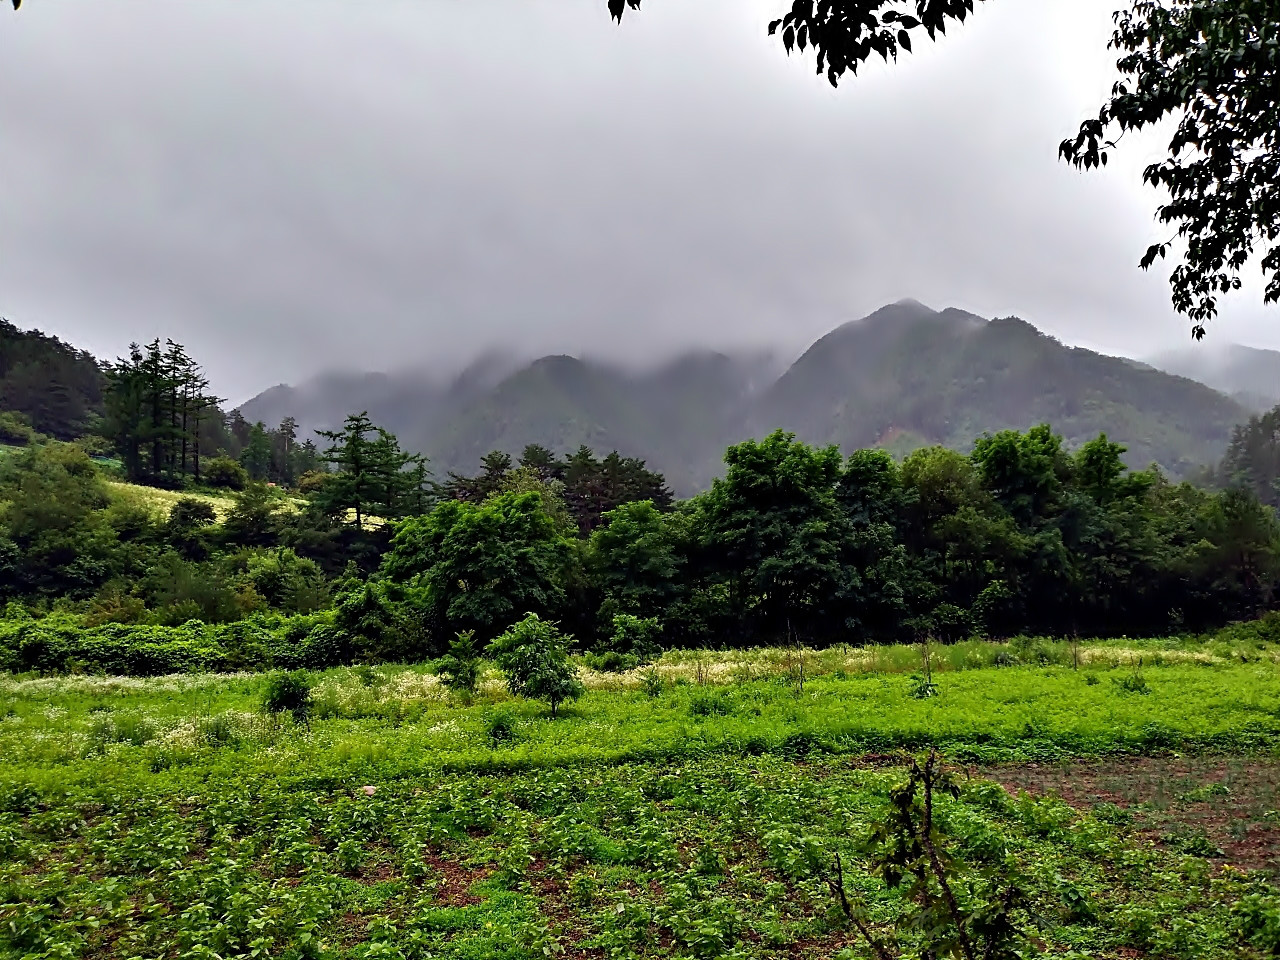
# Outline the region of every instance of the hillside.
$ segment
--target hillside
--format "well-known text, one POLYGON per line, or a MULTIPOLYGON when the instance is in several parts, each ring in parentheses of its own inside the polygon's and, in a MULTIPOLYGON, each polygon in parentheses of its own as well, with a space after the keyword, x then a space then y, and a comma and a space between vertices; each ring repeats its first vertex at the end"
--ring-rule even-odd
POLYGON ((88 353, 76 349, 58 338, 46 335, 37 330, 23 331, 7 320, 0 319, 0 410, 17 412, 25 416, 37 432, 66 440, 81 436, 94 419, 102 414, 105 379, 102 365, 88 353))
POLYGON ((712 352, 693 352, 645 373, 629 372, 610 364, 564 356, 548 356, 508 373, 492 358, 472 366, 447 386, 408 376, 369 375, 320 378, 296 388, 280 386, 265 392, 239 408, 246 419, 270 424, 292 414, 305 430, 334 426, 348 412, 367 409, 376 421, 396 433, 407 447, 428 453, 437 476, 452 470, 472 471, 485 453, 497 449, 517 454, 527 443, 540 443, 558 453, 569 452, 584 444, 602 453, 615 449, 629 456, 639 456, 664 473, 678 494, 692 493, 711 482, 726 444, 741 436, 746 408, 754 394, 777 378, 778 366, 772 356, 730 356, 712 352))
POLYGON ((922 441, 963 448, 984 432, 1048 422, 1072 445, 1104 432, 1129 446, 1129 463, 1139 467, 1154 462, 1177 474, 1220 457, 1232 427, 1247 416, 1241 405, 1200 384, 1116 358, 1065 346, 1019 318, 988 320, 952 308, 939 312, 907 300, 836 329, 813 345, 761 399, 750 420, 753 434, 781 424, 813 443, 836 443, 845 450, 890 443, 904 434, 922 441))
POLYGON ((346 378, 337 389, 322 379, 299 388, 277 387, 241 407, 246 418, 271 422, 292 414, 305 426, 329 426, 351 410, 367 409, 407 444, 429 455, 437 472, 473 469, 483 454, 495 448, 516 454, 529 442, 567 453, 581 444, 641 457, 666 475, 677 494, 688 494, 709 484, 727 444, 781 427, 812 443, 834 443, 846 450, 878 444, 899 453, 934 442, 964 449, 982 432, 1049 422, 1073 445, 1103 432, 1128 446, 1131 465, 1156 463, 1176 475, 1221 457, 1232 427, 1249 415, 1241 404, 1197 382, 1126 360, 1066 346, 1017 318, 989 320, 954 309, 936 311, 906 300, 832 330, 779 376, 771 358, 699 353, 679 357, 657 370, 637 375, 600 362, 563 356, 545 357, 501 377, 463 376, 445 387, 406 376, 346 378))
POLYGON ((1148 361, 1153 367, 1203 383, 1238 400, 1242 404, 1258 412, 1264 412, 1280 404, 1280 351, 1255 348, 1237 344, 1203 344, 1158 355, 1148 361))

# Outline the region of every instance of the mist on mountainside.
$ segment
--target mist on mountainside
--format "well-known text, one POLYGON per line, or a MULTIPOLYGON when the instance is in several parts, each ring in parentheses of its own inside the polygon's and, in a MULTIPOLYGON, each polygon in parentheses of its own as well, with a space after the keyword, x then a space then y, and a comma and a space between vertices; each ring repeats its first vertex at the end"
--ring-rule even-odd
POLYGON ((1062 343, 1016 317, 990 320, 956 309, 936 310, 906 299, 834 329, 788 365, 769 353, 692 352, 647 369, 628 369, 610 362, 560 355, 525 362, 488 358, 447 380, 409 373, 324 376, 295 387, 274 387, 240 406, 243 417, 272 424, 292 415, 304 429, 331 428, 349 413, 365 410, 409 447, 430 457, 435 474, 472 470, 491 449, 515 454, 532 442, 563 454, 582 446, 644 458, 684 496, 706 487, 720 471, 722 451, 731 443, 782 428, 811 443, 837 445, 845 451, 879 445, 900 454, 931 443, 964 449, 981 433, 1049 423, 1073 446, 1104 432, 1128 447, 1128 463, 1139 468, 1154 463, 1177 477, 1220 459, 1233 426, 1249 416, 1244 404, 1185 377, 1062 343))
POLYGON ((1209 340, 1178 350, 1158 354, 1146 361, 1153 367, 1201 382, 1233 397, 1250 409, 1260 412, 1268 410, 1280 403, 1280 351, 1209 340))

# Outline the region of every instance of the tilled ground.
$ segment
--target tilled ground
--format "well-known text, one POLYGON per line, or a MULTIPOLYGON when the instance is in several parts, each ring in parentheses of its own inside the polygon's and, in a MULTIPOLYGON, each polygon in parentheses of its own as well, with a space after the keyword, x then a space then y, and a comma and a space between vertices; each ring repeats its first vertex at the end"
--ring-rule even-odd
POLYGON ((1078 809, 1118 822, 1131 823, 1140 834, 1167 848, 1202 856, 1219 863, 1280 876, 1280 760, 1273 758, 1248 758, 1209 756, 1194 758, 1129 758, 1096 762, 1012 765, 988 769, 982 773, 1004 785, 1012 794, 1024 791, 1037 796, 1054 795, 1078 809))

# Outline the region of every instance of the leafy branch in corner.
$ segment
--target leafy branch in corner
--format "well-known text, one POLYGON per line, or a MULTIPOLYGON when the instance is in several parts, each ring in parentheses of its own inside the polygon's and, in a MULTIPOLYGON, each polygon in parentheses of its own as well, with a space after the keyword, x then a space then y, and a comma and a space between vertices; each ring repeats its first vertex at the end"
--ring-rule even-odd
MULTIPOLYGON (((1144 167, 1143 182, 1166 192, 1169 201, 1158 206, 1155 219, 1174 228, 1172 238, 1150 245, 1139 264, 1147 270, 1179 241, 1183 255, 1169 277, 1174 308, 1190 320, 1192 336, 1200 340, 1217 311, 1217 297, 1241 288, 1241 272, 1258 252, 1265 286, 1264 303, 1280 303, 1280 0, 1128 0, 1127 8, 1116 11, 1109 49, 1116 51, 1119 78, 1101 109, 1058 147, 1060 157, 1080 170, 1099 168, 1127 132, 1154 127, 1169 119, 1176 123, 1164 157, 1144 167)), ((769 34, 779 36, 787 53, 813 51, 818 72, 834 86, 874 56, 888 62, 912 51, 913 36, 935 40, 974 13, 976 0, 793 0, 790 10, 768 24, 769 34)), ((620 21, 626 8, 638 9, 641 0, 609 0, 610 13, 620 21)))

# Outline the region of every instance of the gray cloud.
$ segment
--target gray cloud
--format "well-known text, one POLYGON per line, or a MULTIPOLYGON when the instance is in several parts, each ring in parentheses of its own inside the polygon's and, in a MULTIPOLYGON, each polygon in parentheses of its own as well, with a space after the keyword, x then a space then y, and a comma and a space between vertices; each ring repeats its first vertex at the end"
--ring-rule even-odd
MULTIPOLYGON (((1055 160, 1056 144, 1108 89, 1109 0, 1050 0, 986 5, 968 27, 894 68, 877 68, 835 92, 763 34, 780 0, 653 0, 619 29, 608 21, 603 0, 336 0, 166 3, 161 0, 34 0, 0 22, 0 118, 6 169, 0 188, 0 312, 110 356, 157 334, 186 341, 231 399, 332 366, 368 368, 454 362, 490 347, 645 358, 695 344, 799 347, 838 323, 904 296, 990 315, 1020 314, 1065 340, 1115 352, 1147 354, 1186 342, 1186 324, 1170 312, 1163 275, 1142 275, 1135 262, 1158 230, 1150 218, 1158 197, 1138 186, 1138 172, 1160 143, 1137 140, 1105 174, 1080 176, 1055 160)), ((1213 337, 1280 347, 1280 319, 1254 289, 1231 299, 1213 337)))

